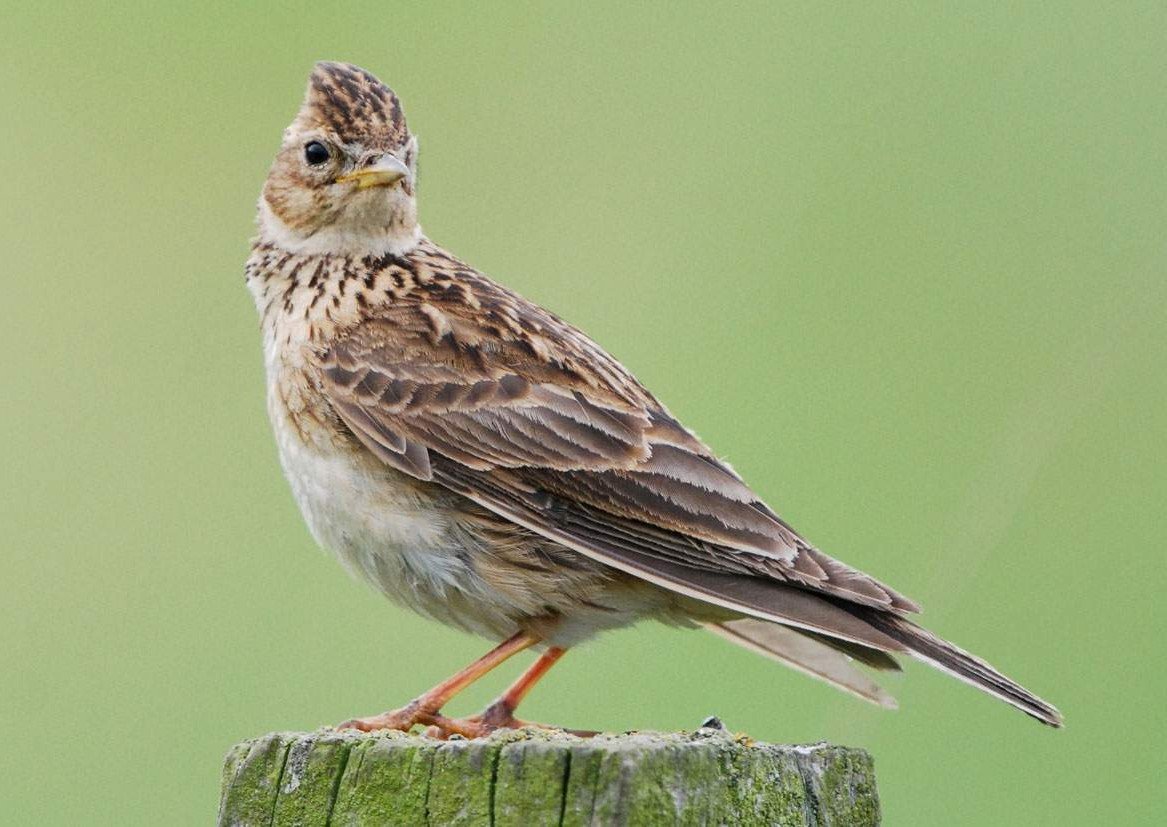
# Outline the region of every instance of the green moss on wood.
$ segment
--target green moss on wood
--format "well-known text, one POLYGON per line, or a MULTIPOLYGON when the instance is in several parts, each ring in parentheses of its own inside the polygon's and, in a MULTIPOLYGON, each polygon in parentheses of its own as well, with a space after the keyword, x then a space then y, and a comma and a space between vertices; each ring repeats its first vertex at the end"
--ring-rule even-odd
POLYGON ((220 808, 219 823, 231 827, 271 823, 277 799, 278 787, 289 746, 296 736, 282 733, 274 733, 233 747, 225 761, 223 772, 223 797, 220 808))
POLYGON ((478 741, 459 740, 439 742, 434 754, 427 806, 429 823, 445 825, 481 825, 491 823, 494 803, 494 782, 500 744, 497 738, 478 741))
POLYGON ((559 743, 520 738, 503 745, 498 752, 494 786, 494 823, 500 827, 537 824, 544 823, 553 816, 557 824, 563 808, 564 786, 570 766, 571 751, 559 743))
POLYGON ((330 824, 357 827, 379 825, 415 825, 427 823, 427 807, 434 756, 440 742, 394 732, 370 736, 360 735, 351 750, 344 774, 340 781, 330 824))
POLYGON ((880 816, 875 783, 874 765, 871 756, 867 752, 823 745, 808 756, 803 765, 808 790, 816 800, 823 824, 871 825, 878 824, 880 816))
POLYGON ((507 731, 479 741, 440 741, 395 732, 368 734, 323 730, 312 734, 276 733, 235 746, 224 759, 220 825, 568 825, 743 824, 836 826, 879 824, 879 807, 871 758, 861 750, 830 746, 788 747, 758 743, 711 729, 694 733, 606 735, 586 739, 540 730, 507 731))
POLYGON ((305 827, 324 827, 328 825, 338 790, 338 784, 342 777, 353 746, 354 738, 342 734, 327 732, 297 737, 289 743, 273 812, 273 824, 293 824, 305 827))

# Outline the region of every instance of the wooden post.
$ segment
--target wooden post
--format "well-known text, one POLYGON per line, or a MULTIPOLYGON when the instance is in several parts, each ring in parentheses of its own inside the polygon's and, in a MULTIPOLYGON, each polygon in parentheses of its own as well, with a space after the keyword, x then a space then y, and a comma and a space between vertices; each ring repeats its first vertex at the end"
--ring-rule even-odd
POLYGON ((878 825, 880 816, 872 759, 863 750, 826 745, 782 746, 761 743, 717 729, 704 728, 691 733, 603 735, 588 739, 535 729, 500 732, 486 739, 440 741, 394 731, 370 734, 324 730, 313 733, 275 733, 235 745, 224 760, 219 825, 521 825, 654 825, 658 824, 809 825, 878 825))

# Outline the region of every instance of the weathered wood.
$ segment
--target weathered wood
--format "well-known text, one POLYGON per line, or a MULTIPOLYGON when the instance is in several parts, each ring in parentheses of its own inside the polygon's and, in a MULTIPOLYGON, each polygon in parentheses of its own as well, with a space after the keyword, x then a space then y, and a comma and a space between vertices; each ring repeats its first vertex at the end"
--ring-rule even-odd
POLYGON ((716 729, 701 729, 693 733, 602 735, 587 740, 549 731, 530 729, 497 733, 488 739, 439 741, 395 732, 369 734, 323 730, 313 733, 274 733, 234 746, 224 761, 219 825, 522 825, 654 825, 658 824, 745 825, 878 825, 879 805, 871 757, 863 750, 826 745, 782 746, 760 743, 716 729))

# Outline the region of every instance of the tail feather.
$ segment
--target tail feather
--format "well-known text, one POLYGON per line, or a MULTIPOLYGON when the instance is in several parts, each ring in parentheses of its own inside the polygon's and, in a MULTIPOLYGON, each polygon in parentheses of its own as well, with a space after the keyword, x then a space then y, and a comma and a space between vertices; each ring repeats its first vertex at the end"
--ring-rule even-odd
POLYGON ((893 612, 861 611, 854 612, 880 631, 899 642, 917 659, 945 672, 1006 702, 1045 724, 1056 728, 1063 726, 1063 717, 1056 708, 995 669, 986 662, 893 612))
POLYGON ((801 633, 816 640, 821 643, 844 654, 867 667, 880 671, 902 672, 902 668, 897 660, 886 652, 848 641, 801 629, 801 633))
MULTIPOLYGON (((737 644, 827 683, 845 692, 885 708, 897 709, 896 700, 869 677, 855 668, 848 656, 837 648, 834 641, 789 627, 751 618, 732 620, 706 624, 711 631, 737 644)), ((879 654, 890 660, 890 656, 879 654)))

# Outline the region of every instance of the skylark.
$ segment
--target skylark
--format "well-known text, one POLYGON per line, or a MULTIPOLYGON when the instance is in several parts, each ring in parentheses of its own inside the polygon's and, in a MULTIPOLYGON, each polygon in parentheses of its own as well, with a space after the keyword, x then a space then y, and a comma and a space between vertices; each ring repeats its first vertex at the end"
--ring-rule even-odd
POLYGON ((245 273, 261 317, 270 414, 285 474, 314 538, 388 597, 430 618, 503 642, 469 667, 397 710, 343 724, 358 729, 429 727, 433 734, 475 736, 520 723, 512 716, 518 702, 565 650, 601 632, 650 618, 677 625, 699 626, 884 707, 895 703, 855 662, 879 670, 899 669, 894 654, 910 655, 996 696, 1048 725, 1061 725, 1059 711, 980 660, 908 620, 917 604, 879 581, 820 552, 786 523, 619 363, 579 330, 485 276, 427 238, 419 226, 416 196, 418 147, 396 95, 373 75, 353 65, 320 62, 312 72, 302 107, 285 135, 258 202, 258 232, 245 273), (535 645, 543 652, 531 668, 481 715, 457 720, 442 715, 442 708, 457 692, 514 654, 535 645))

